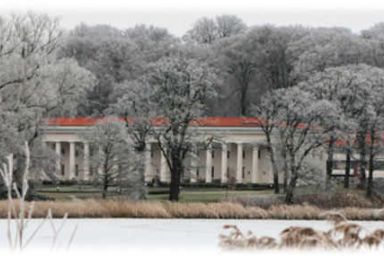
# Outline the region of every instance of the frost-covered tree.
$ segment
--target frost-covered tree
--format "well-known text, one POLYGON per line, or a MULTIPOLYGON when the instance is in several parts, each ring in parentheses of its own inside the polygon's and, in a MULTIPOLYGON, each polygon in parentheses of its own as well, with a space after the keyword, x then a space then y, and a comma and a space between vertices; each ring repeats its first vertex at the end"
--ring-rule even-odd
POLYGON ((338 67, 328 68, 321 72, 315 74, 308 80, 300 85, 302 89, 313 93, 318 100, 326 99, 337 105, 340 109, 340 116, 326 125, 332 130, 327 144, 328 160, 327 172, 329 177, 332 169, 333 155, 336 141, 345 150, 346 156, 346 164, 345 187, 349 187, 349 172, 351 165, 351 156, 354 149, 359 155, 359 165, 361 180, 361 186, 365 188, 365 177, 368 151, 372 153, 370 161, 374 158, 373 147, 376 143, 371 144, 367 143, 367 136, 372 135, 372 140, 378 142, 375 134, 377 130, 381 128, 381 101, 383 81, 383 72, 381 69, 362 64, 358 65, 350 65, 338 67))
MULTIPOLYGON (((267 149, 268 150, 272 168, 273 176, 273 181, 274 191, 277 195, 280 191, 279 184, 279 169, 278 164, 276 159, 278 154, 284 159, 286 158, 285 147, 277 147, 275 137, 276 125, 278 124, 277 120, 279 111, 280 103, 280 95, 281 95, 279 91, 272 91, 266 93, 263 98, 258 104, 253 106, 252 110, 252 114, 257 118, 257 124, 262 130, 265 136, 267 149), (281 152, 275 152, 279 150, 280 148, 281 152)), ((286 167, 282 169, 286 171, 286 167)))
POLYGON ((218 38, 225 38, 233 36, 244 32, 247 28, 246 24, 238 17, 234 15, 222 15, 216 17, 216 21, 217 33, 218 38))
POLYGON ((107 118, 102 120, 82 136, 89 142, 91 148, 94 153, 91 158, 92 168, 95 173, 96 181, 102 186, 102 197, 106 198, 109 192, 110 186, 118 186, 120 190, 128 192, 128 196, 133 199, 140 199, 140 194, 137 188, 140 184, 140 179, 139 170, 137 169, 138 161, 130 143, 123 123, 118 118, 107 118))
POLYGON ((225 102, 232 102, 239 106, 237 111, 233 111, 235 115, 248 115, 250 106, 250 95, 251 87, 255 77, 256 71, 256 58, 254 55, 259 53, 254 45, 250 44, 245 35, 242 34, 219 42, 215 45, 216 54, 217 58, 214 62, 216 67, 220 70, 223 75, 224 79, 228 84, 228 90, 225 95, 221 95, 224 99, 225 102))
POLYGON ((214 20, 211 19, 206 17, 203 17, 196 21, 192 29, 187 32, 187 37, 198 43, 203 44, 210 44, 214 42, 217 38, 218 37, 217 32, 217 26, 214 20))
POLYGON ((277 130, 276 134, 278 143, 283 147, 286 154, 284 166, 286 166, 288 173, 286 177, 287 181, 287 185, 285 199, 285 203, 292 203, 294 194, 298 179, 302 170, 302 166, 309 155, 314 149, 318 148, 324 144, 328 136, 329 128, 322 125, 332 119, 338 116, 337 108, 330 102, 326 100, 319 101, 310 93, 304 91, 297 87, 286 89, 280 89, 275 93, 281 93, 277 116, 275 122, 277 122, 276 128, 277 130))
POLYGON ((128 82, 121 84, 121 95, 115 104, 112 104, 106 112, 110 114, 118 115, 124 121, 126 132, 132 142, 132 145, 139 159, 136 169, 140 176, 141 189, 137 192, 140 192, 140 198, 143 199, 146 197, 145 182, 145 153, 147 149, 146 144, 153 131, 153 119, 157 117, 156 114, 157 113, 155 104, 152 101, 152 87, 143 78, 132 82, 128 82))
POLYGON ((328 68, 321 72, 316 73, 306 81, 300 84, 300 88, 313 94, 317 100, 328 100, 340 108, 340 117, 333 119, 328 119, 329 122, 324 124, 329 130, 329 137, 326 144, 323 146, 326 148, 327 158, 326 183, 329 184, 330 179, 333 167, 333 158, 336 144, 345 141, 340 146, 344 147, 348 160, 346 170, 346 179, 345 184, 348 188, 348 175, 350 168, 350 157, 351 157, 357 124, 355 117, 351 110, 351 104, 355 99, 347 96, 345 93, 355 78, 352 70, 348 69, 348 67, 338 67, 336 68, 328 68))
POLYGON ((80 66, 90 70, 96 77, 96 84, 93 89, 89 91, 87 96, 88 100, 81 108, 84 114, 94 114, 101 115, 111 104, 115 102, 120 93, 116 85, 128 80, 131 81, 136 79, 143 75, 147 64, 156 61, 172 52, 178 41, 165 29, 149 26, 140 25, 124 30, 105 25, 88 26, 83 23, 69 32, 64 43, 60 51, 60 55, 65 57, 74 58, 78 61, 80 66))
POLYGON ((335 28, 315 28, 311 30, 303 37, 290 45, 290 53, 298 56, 294 64, 293 76, 295 80, 300 81, 305 80, 315 73, 323 71, 327 68, 351 64, 359 64, 365 60, 365 51, 366 46, 360 38, 349 30, 344 28, 337 27, 335 28))
MULTIPOLYGON (((382 73, 381 69, 376 68, 366 65, 351 65, 344 68, 344 77, 348 78, 348 82, 346 86, 342 87, 339 94, 341 107, 346 116, 354 123, 356 128, 353 132, 355 133, 355 139, 354 143, 359 157, 360 187, 365 188, 366 184, 366 173, 368 148, 367 139, 367 135, 370 131, 370 127, 372 119, 375 115, 373 111, 372 101, 372 97, 375 92, 373 88, 382 86, 382 73)), ((343 71, 343 66, 339 68, 343 71)))
POLYGON ((195 22, 192 28, 187 33, 184 37, 187 41, 191 40, 200 44, 204 44, 209 45, 220 39, 227 38, 245 32, 247 28, 246 24, 239 18, 234 15, 222 15, 218 16, 214 19, 206 17, 202 17, 195 22))
POLYGON ((296 78, 293 74, 296 62, 302 52, 292 51, 291 46, 303 38, 308 35, 308 29, 298 26, 277 27, 270 25, 266 25, 264 26, 256 26, 250 29, 247 34, 248 39, 255 47, 259 53, 259 55, 254 55, 258 58, 255 60, 257 64, 258 84, 261 90, 271 90, 281 88, 286 88, 294 86, 297 82, 296 78))
POLYGON ((257 26, 249 28, 246 32, 240 34, 220 41, 212 45, 214 52, 212 59, 215 66, 221 71, 224 83, 221 87, 228 90, 222 90, 222 102, 232 102, 239 106, 238 111, 233 111, 233 104, 231 104, 232 115, 249 115, 251 105, 259 102, 264 92, 274 89, 292 87, 296 82, 292 74, 297 57, 290 50, 290 44, 304 36, 306 32, 305 28, 297 27, 276 27, 269 25, 264 26, 257 26))
POLYGON ((179 199, 181 177, 185 170, 185 160, 188 154, 193 150, 194 138, 191 132, 191 125, 196 118, 204 114, 205 106, 207 99, 215 95, 214 83, 216 80, 213 70, 208 66, 194 59, 188 59, 182 55, 178 55, 159 60, 159 61, 149 66, 148 73, 145 77, 143 86, 149 86, 149 90, 141 90, 141 95, 137 95, 135 101, 130 100, 131 103, 138 102, 137 107, 146 108, 150 106, 151 110, 145 110, 146 113, 152 113, 159 118, 153 120, 149 120, 156 128, 152 129, 151 135, 157 142, 163 155, 164 155, 171 174, 171 178, 169 196, 169 200, 176 201, 179 199))
POLYGON ((365 86, 369 87, 370 93, 368 101, 368 105, 364 113, 366 116, 363 121, 367 122, 368 130, 365 139, 365 143, 367 144, 368 166, 368 176, 366 188, 367 196, 372 196, 373 186, 373 174, 376 168, 375 164, 377 159, 377 155, 383 152, 383 147, 382 132, 381 132, 384 128, 384 70, 377 68, 365 67, 370 70, 365 70, 366 74, 369 79, 365 85, 365 86))
MULTIPOLYGON (((92 85, 90 74, 69 60, 59 60, 55 54, 61 39, 61 33, 57 19, 53 19, 45 15, 38 15, 31 13, 23 15, 17 15, 1 19, 0 26, 0 109, 1 115, 6 121, 9 128, 17 133, 17 137, 21 143, 27 141, 31 150, 31 165, 44 162, 33 159, 42 159, 41 151, 34 147, 41 148, 40 135, 40 126, 43 117, 47 116, 51 112, 62 110, 66 107, 70 108, 78 104, 74 98, 68 96, 72 94, 76 95, 76 99, 81 96, 81 89, 92 85), (58 78, 65 73, 66 79, 58 78), (62 106, 63 99, 69 103, 62 106)), ((15 164, 14 179, 19 186, 23 175, 23 150, 17 150, 17 145, 23 145, 15 143, 7 146, 14 149, 15 164)), ((31 166, 32 171, 39 166, 31 166)), ((30 194, 34 190, 29 190, 30 194)))

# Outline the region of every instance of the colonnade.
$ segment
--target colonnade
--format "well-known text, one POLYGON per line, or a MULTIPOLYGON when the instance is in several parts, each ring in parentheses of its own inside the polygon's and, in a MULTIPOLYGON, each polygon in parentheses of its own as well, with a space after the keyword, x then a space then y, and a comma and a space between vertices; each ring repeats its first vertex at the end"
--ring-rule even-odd
MULTIPOLYGON (((210 183, 215 182, 226 183, 230 182, 241 183, 257 183, 262 181, 262 177, 260 162, 260 147, 249 143, 239 142, 228 142, 224 143, 216 143, 196 152, 196 157, 190 158, 188 162, 188 174, 185 175, 184 180, 188 179, 190 183, 201 182, 210 183)), ((88 180, 95 174, 90 165, 90 150, 89 143, 85 141, 46 141, 55 151, 58 156, 55 169, 58 176, 65 180, 79 179, 80 180, 88 180)), ((156 178, 161 182, 169 182, 170 176, 166 160, 156 143, 147 143, 145 154, 145 178, 148 183, 156 178)))

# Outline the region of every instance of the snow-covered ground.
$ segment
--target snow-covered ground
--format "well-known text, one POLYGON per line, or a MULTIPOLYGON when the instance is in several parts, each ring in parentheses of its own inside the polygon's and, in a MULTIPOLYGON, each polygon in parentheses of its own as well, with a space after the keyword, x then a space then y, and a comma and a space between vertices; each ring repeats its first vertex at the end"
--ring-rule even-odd
MULTIPOLYGON (((173 256, 186 255, 223 255, 244 254, 281 255, 282 252, 231 252, 223 251, 218 245, 218 236, 222 231, 223 224, 236 224, 244 231, 252 230, 258 236, 264 235, 276 237, 283 228, 290 226, 309 226, 319 229, 326 230, 330 227, 325 221, 299 221, 269 220, 218 220, 196 219, 69 219, 66 223, 59 238, 56 248, 65 249, 73 230, 77 225, 77 231, 69 251, 73 253, 78 252, 85 256, 85 251, 92 251, 94 255, 106 255, 106 253, 122 253, 126 255, 169 255, 173 256)), ((48 252, 52 243, 52 231, 51 224, 46 222, 27 248, 36 252, 48 252)), ((371 251, 359 252, 328 252, 323 255, 384 255, 384 249, 371 251)), ((0 220, 0 248, 9 248, 6 236, 7 220, 0 220)), ((384 222, 365 221, 360 223, 367 229, 384 228, 384 222)), ((31 233, 42 220, 33 220, 27 230, 31 233)), ((295 255, 306 255, 310 252, 291 252, 295 255)), ((57 227, 62 220, 54 220, 57 227)), ((288 255, 285 250, 284 255, 288 255)))

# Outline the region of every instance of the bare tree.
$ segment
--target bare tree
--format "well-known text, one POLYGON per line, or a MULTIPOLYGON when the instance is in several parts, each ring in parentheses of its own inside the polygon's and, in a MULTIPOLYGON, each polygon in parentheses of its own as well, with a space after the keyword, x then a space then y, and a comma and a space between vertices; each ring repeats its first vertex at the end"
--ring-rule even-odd
POLYGON ((147 141, 152 134, 153 130, 153 119, 156 118, 156 106, 151 100, 152 92, 152 88, 145 80, 141 79, 133 82, 127 82, 120 85, 122 94, 115 104, 112 104, 106 113, 111 113, 123 118, 127 134, 132 142, 135 151, 139 159, 137 167, 140 178, 141 189, 140 190, 140 199, 145 199, 146 195, 145 184, 145 156, 147 141))
MULTIPOLYGON (((120 185, 133 186, 138 181, 137 168, 137 161, 127 140, 127 136, 123 123, 115 118, 107 118, 102 120, 93 127, 91 131, 84 134, 84 136, 90 144, 93 149, 94 153, 92 157, 92 168, 96 173, 96 180, 101 183, 102 189, 102 197, 107 198, 109 188, 114 185, 120 185)), ((131 187, 130 192, 136 192, 131 187)))
POLYGON ((234 15, 222 15, 216 17, 217 34, 218 38, 225 38, 233 36, 238 34, 244 32, 247 28, 246 24, 238 17, 234 15))
MULTIPOLYGON (((73 98, 69 97, 69 93, 77 94, 78 98, 81 94, 81 88, 91 85, 84 76, 91 77, 90 73, 77 66, 75 62, 57 59, 56 53, 61 37, 61 31, 58 25, 58 20, 44 15, 38 15, 31 13, 23 15, 15 15, 0 21, 0 31, 2 31, 0 38, 0 106, 1 116, 7 119, 8 124, 16 133, 21 142, 27 141, 30 148, 34 148, 40 135, 40 126, 42 118, 51 111, 66 107, 72 107, 77 105, 73 98), (56 78, 65 72, 67 74, 65 81, 56 78), (61 98, 72 102, 63 106, 61 98), (66 88, 65 92, 58 88, 66 88)), ((24 150, 14 150, 15 164, 14 179, 18 186, 22 185, 25 159, 24 150)), ((38 164, 42 161, 33 161, 36 151, 32 149, 31 164, 38 164)), ((30 188, 27 193, 33 193, 30 188)), ((31 170, 35 169, 31 165, 31 170)))
POLYGON ((299 177, 302 170, 302 166, 309 154, 315 149, 323 145, 328 135, 329 131, 328 127, 324 127, 323 123, 327 122, 327 119, 331 119, 338 116, 337 108, 328 101, 324 100, 317 102, 313 95, 304 91, 297 87, 288 89, 280 89, 275 93, 281 93, 281 98, 277 117, 275 121, 279 124, 276 125, 277 131, 278 141, 285 150, 286 154, 285 163, 289 170, 288 181, 285 199, 285 203, 292 203, 295 189, 299 177))
POLYGON ((160 149, 165 158, 171 174, 169 200, 176 201, 179 199, 181 176, 184 173, 185 165, 184 161, 193 147, 193 139, 190 132, 192 122, 203 113, 207 99, 215 95, 214 85, 215 77, 211 68, 193 59, 186 59, 184 56, 180 55, 163 59, 154 64, 149 67, 149 72, 145 79, 147 84, 151 86, 151 90, 147 91, 137 100, 146 99, 150 99, 151 103, 149 106, 153 107, 152 111, 159 117, 154 120, 151 120, 153 125, 159 126, 152 130, 152 135, 156 140, 160 147, 160 149))
POLYGON ((200 44, 204 44, 209 45, 220 39, 227 38, 245 32, 247 27, 245 23, 241 19, 234 15, 222 15, 218 16, 214 19, 203 17, 197 20, 193 26, 187 33, 184 37, 186 39, 190 39, 200 44))
MULTIPOLYGON (((259 104, 254 106, 252 110, 253 115, 257 116, 257 124, 262 130, 266 138, 267 147, 269 154, 272 167, 273 175, 273 181, 274 191, 277 195, 280 191, 279 186, 279 170, 276 161, 276 152, 277 148, 275 144, 274 138, 275 134, 274 133, 276 129, 277 119, 279 111, 280 98, 279 92, 272 91, 267 93, 266 94, 259 104)), ((281 156, 285 156, 284 152, 280 152, 281 156)), ((281 149, 284 150, 284 147, 281 149)))

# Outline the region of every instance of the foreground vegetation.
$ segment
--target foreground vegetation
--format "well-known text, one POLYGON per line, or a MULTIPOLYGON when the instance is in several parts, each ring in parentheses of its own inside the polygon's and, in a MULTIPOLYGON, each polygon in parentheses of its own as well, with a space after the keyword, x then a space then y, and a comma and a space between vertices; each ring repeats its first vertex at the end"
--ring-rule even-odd
MULTIPOLYGON (((324 219, 323 215, 330 210, 308 205, 273 205, 267 208, 255 206, 244 206, 239 203, 226 202, 210 203, 181 203, 141 201, 137 202, 122 200, 79 200, 55 202, 56 201, 45 201, 35 202, 33 216, 35 218, 42 218, 46 217, 47 212, 50 208, 54 218, 63 217, 67 212, 69 218, 173 218, 205 218, 214 219, 216 218, 227 219, 304 219, 319 220, 324 219)), ((369 208, 348 207, 338 209, 339 212, 351 220, 384 220, 384 210, 369 208)), ((0 218, 6 218, 8 213, 7 201, 0 201, 0 218)), ((30 203, 29 204, 25 207, 29 207, 30 203)))
POLYGON ((223 229, 229 229, 230 233, 227 235, 223 234, 219 236, 220 240, 220 245, 225 248, 232 249, 267 249, 288 248, 311 249, 317 248, 320 249, 357 249, 364 248, 379 247, 384 240, 384 229, 377 229, 368 233, 360 224, 348 222, 344 215, 334 212, 328 212, 323 216, 334 225, 327 231, 317 230, 311 227, 302 227, 292 226, 285 229, 280 232, 280 240, 273 237, 264 236, 258 237, 249 231, 245 234, 241 232, 239 228, 235 225, 225 225, 223 229))

